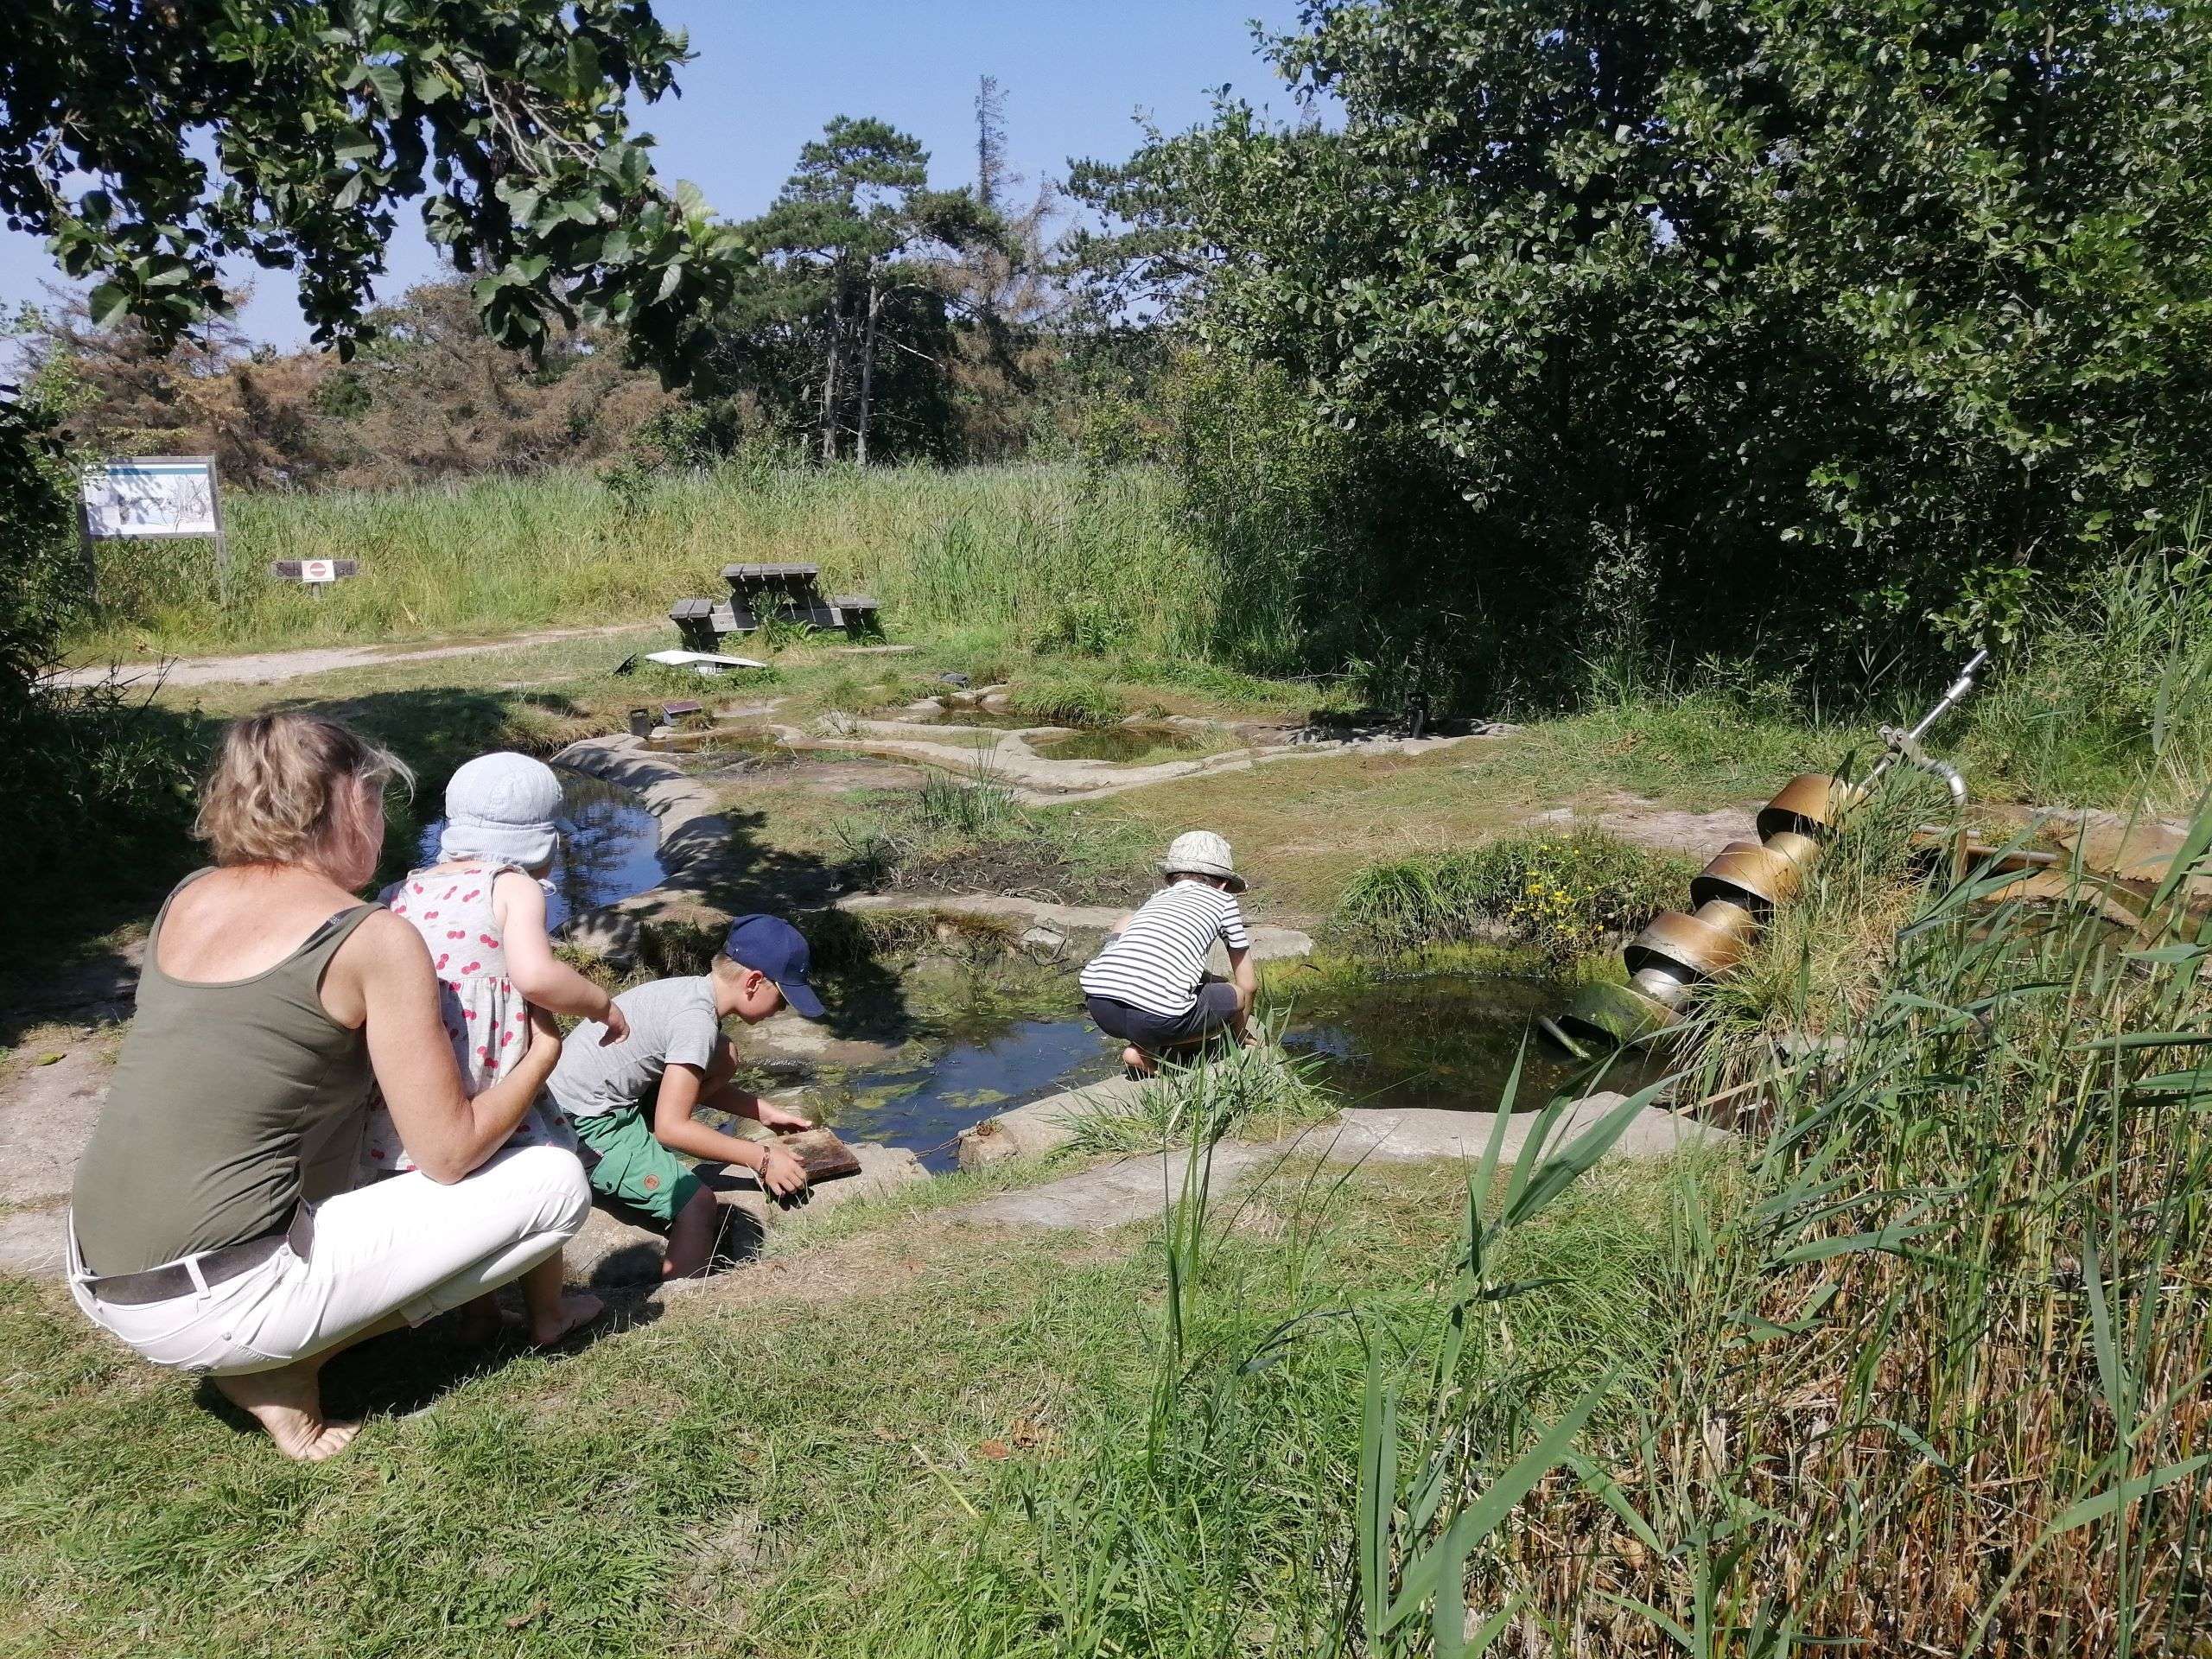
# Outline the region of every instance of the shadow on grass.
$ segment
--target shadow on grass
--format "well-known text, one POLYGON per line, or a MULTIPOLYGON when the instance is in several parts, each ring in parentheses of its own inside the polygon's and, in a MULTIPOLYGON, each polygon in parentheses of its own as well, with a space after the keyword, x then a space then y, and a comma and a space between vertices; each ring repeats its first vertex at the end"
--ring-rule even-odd
MULTIPOLYGON (((420 1329, 398 1331, 362 1343, 333 1357, 322 1373, 323 1406, 331 1421, 348 1421, 372 1416, 404 1417, 428 1410, 457 1389, 495 1374, 517 1359, 536 1352, 518 1332, 485 1344, 461 1344, 446 1334, 449 1317, 420 1329)), ((660 1307, 639 1297, 609 1298, 607 1315, 546 1352, 572 1356, 660 1318, 660 1307)), ((196 1402, 242 1433, 258 1434, 258 1426, 226 1398, 212 1381, 202 1380, 195 1392, 196 1402)))

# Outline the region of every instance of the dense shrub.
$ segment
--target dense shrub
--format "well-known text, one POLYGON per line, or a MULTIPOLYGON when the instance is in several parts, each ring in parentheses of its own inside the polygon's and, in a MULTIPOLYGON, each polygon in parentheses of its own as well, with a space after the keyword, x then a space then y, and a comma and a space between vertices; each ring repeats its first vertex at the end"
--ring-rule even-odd
POLYGON ((1592 645, 1811 662, 1833 690, 1860 683, 1867 660, 1948 655, 1941 628, 2000 632, 2028 585, 2097 568, 2132 535, 2183 513, 2208 480, 2200 435, 2212 412, 2205 294, 2212 289, 2212 15, 2201 9, 1645 1, 1611 7, 1319 0, 1273 53, 1293 84, 1342 107, 1341 123, 1278 125, 1230 101, 1208 128, 1152 143, 1125 168, 1085 175, 1092 201, 1127 226, 1126 260, 1185 313, 1211 358, 1204 395, 1181 404, 1175 448, 1195 508, 1231 572, 1266 573, 1243 599, 1293 606, 1287 639, 1410 701, 1453 683, 1490 695, 1569 693, 1592 645))
MULTIPOLYGON (((74 533, 71 472, 52 423, 36 403, 0 398, 0 798, 10 805, 11 850, 27 868, 54 868, 65 861, 122 859, 121 879, 130 884, 140 871, 164 874, 182 859, 196 750, 187 722, 106 686, 73 690, 44 682, 62 628, 86 605, 85 574, 74 533)), ((10 907, 10 931, 25 919, 19 906, 10 907)))
POLYGON ((2146 798, 2155 808, 2188 810, 2212 782, 2212 549, 2194 518, 2171 547, 2149 546, 2054 597, 2035 600, 2018 648, 1975 706, 1969 746, 1978 770, 2033 801, 2073 804, 2146 798))

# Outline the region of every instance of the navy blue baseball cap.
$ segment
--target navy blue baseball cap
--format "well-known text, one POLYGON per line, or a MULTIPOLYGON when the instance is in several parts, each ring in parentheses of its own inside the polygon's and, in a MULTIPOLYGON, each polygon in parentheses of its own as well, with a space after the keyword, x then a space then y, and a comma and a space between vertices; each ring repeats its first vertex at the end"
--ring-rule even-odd
POLYGON ((825 1009, 808 981, 811 954, 804 937, 787 921, 763 913, 738 917, 730 926, 721 952, 741 964, 760 972, 776 984, 789 1007, 804 1019, 822 1019, 825 1009))

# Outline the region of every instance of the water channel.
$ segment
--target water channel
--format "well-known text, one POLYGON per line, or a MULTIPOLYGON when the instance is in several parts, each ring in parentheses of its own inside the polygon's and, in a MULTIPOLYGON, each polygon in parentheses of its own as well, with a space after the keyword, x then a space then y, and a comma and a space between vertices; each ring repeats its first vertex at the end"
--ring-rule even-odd
MULTIPOLYGON (((564 795, 562 844, 550 874, 546 920, 550 931, 575 915, 656 887, 665 874, 658 851, 658 823, 635 792, 578 772, 559 769, 564 795)), ((444 819, 425 823, 417 840, 417 859, 420 865, 436 861, 444 819)))

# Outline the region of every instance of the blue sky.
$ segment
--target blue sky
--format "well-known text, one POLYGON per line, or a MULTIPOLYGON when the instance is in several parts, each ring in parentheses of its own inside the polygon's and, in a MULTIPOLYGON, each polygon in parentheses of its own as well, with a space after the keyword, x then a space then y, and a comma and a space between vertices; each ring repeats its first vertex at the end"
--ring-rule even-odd
MULTIPOLYGON (((1135 146, 1139 111, 1172 130, 1202 118, 1212 89, 1229 82, 1238 95, 1291 114, 1287 92, 1253 48, 1251 21, 1280 33, 1294 25, 1296 0, 852 0, 835 5, 781 0, 658 0, 655 10, 667 22, 689 29, 698 59, 681 78, 683 97, 643 110, 640 125, 658 138, 661 172, 696 182, 721 213, 747 218, 765 207, 790 170, 799 146, 835 114, 877 115, 918 136, 932 153, 932 182, 964 183, 974 173, 973 103, 980 75, 995 74, 1004 89, 1010 161, 1030 181, 1063 175, 1069 156, 1122 157, 1135 146)), ((257 289, 241 319, 253 337, 287 346, 304 340, 288 278, 245 267, 257 289)), ((10 313, 56 275, 40 238, 0 231, 0 297, 10 313)), ((380 293, 389 296, 435 269, 411 207, 404 213, 380 293)))

